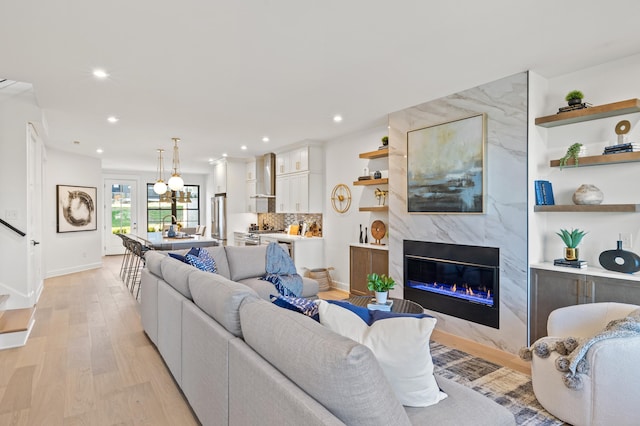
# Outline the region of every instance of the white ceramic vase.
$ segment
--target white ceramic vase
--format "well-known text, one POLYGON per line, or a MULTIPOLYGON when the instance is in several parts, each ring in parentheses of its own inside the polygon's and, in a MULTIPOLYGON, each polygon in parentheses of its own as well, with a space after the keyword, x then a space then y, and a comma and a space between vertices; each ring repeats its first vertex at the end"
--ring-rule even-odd
POLYGON ((375 292, 375 295, 377 304, 385 304, 387 303, 388 291, 383 291, 385 292, 375 292))
POLYGON ((603 200, 603 195, 602 191, 595 186, 590 184, 582 184, 574 193, 572 199, 575 205, 594 205, 601 204, 603 200))

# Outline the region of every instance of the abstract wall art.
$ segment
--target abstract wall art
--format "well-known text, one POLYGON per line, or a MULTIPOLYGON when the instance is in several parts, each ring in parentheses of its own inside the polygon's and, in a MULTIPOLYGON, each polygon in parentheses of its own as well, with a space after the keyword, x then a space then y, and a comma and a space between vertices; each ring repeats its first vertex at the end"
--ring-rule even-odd
POLYGON ((57 185, 57 233, 97 230, 96 209, 96 203, 97 187, 90 187, 63 185, 57 185))
POLYGON ((486 172, 485 168, 486 114, 480 114, 440 124, 407 132, 407 207, 409 213, 484 213, 486 172))

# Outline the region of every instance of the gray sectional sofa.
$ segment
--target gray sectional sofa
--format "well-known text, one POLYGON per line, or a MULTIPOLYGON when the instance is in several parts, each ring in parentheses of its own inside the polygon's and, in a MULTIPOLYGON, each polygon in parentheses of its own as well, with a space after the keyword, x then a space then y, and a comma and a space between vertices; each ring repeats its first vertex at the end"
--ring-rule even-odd
POLYGON ((220 247, 210 251, 219 266, 219 275, 201 271, 158 252, 147 252, 141 287, 141 315, 144 329, 159 351, 202 425, 385 425, 514 425, 514 419, 509 411, 470 389, 443 378, 438 379, 439 386, 450 396, 438 404, 424 408, 403 407, 398 401, 373 353, 365 346, 335 333, 308 317, 276 306, 260 296, 265 292, 242 283, 250 275, 255 277, 265 251, 259 247, 220 247), (228 272, 222 266, 222 255, 226 255, 228 272), (247 273, 239 273, 235 267, 242 267, 247 273))

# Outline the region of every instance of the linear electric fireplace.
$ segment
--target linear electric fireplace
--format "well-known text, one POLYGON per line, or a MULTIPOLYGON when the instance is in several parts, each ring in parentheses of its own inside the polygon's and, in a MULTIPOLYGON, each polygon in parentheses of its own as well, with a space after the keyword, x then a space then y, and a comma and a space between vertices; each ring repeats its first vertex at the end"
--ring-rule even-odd
POLYGON ((499 328, 499 248, 404 240, 404 297, 420 304, 427 309, 464 319, 495 328, 499 328))

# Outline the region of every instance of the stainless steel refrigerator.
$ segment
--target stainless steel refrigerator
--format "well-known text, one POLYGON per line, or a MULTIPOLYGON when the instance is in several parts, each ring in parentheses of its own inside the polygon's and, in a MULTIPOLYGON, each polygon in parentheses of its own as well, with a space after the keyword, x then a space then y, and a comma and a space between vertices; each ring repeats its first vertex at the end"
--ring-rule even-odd
POLYGON ((218 240, 220 245, 227 245, 227 234, 226 211, 226 193, 217 193, 211 200, 212 221, 211 226, 211 237, 218 240))

